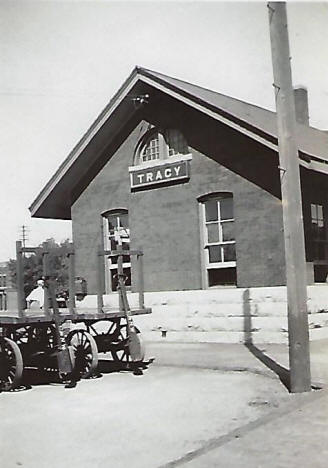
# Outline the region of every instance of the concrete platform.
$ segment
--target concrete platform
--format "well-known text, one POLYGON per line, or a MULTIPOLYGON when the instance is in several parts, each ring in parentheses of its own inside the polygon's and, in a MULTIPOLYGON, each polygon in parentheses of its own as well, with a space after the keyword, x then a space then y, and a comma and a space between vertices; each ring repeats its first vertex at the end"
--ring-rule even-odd
MULTIPOLYGON (((215 288, 207 290, 175 291, 166 291, 145 293, 145 306, 152 309, 152 314, 134 318, 135 322, 147 340, 158 341, 164 340, 172 342, 228 343, 243 343, 252 339, 253 343, 261 344, 268 343, 287 343, 288 337, 286 287, 272 287, 268 288, 215 288)), ((328 337, 328 284, 308 286, 308 315, 310 340, 320 340, 328 337)), ((97 295, 88 295, 81 301, 76 301, 77 313, 95 314, 97 303, 97 295)), ((118 293, 103 295, 104 310, 118 310, 119 306, 118 293)), ((131 308, 138 308, 139 297, 138 293, 128 293, 128 298, 131 308)))
MULTIPOLYGON (((136 322, 147 339, 161 341, 164 337, 167 341, 229 343, 242 343, 252 338, 253 343, 287 343, 288 337, 287 312, 287 294, 286 287, 277 287, 273 288, 222 288, 200 291, 186 291, 149 293, 145 294, 145 303, 152 308, 151 316, 137 318, 136 322)), ((328 338, 328 285, 308 286, 308 304, 310 339, 314 340, 328 338)))

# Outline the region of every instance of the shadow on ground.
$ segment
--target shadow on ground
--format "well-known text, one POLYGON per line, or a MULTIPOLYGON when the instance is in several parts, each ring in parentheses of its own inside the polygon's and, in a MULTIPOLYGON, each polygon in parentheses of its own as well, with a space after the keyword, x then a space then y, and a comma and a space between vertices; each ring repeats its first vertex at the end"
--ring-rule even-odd
POLYGON ((250 294, 249 289, 246 289, 243 294, 243 302, 244 324, 244 342, 247 349, 260 361, 275 373, 279 378, 282 383, 287 389, 290 393, 291 390, 290 379, 290 371, 284 367, 279 364, 267 355, 253 343, 253 332, 257 330, 255 330, 252 325, 252 316, 251 309, 250 294))
MULTIPOLYGON (((73 388, 80 379, 73 375, 73 379, 68 379, 64 381, 61 379, 56 369, 42 369, 30 367, 31 368, 25 368, 23 374, 22 385, 11 391, 15 392, 28 390, 35 386, 50 385, 67 385, 68 381, 72 381, 76 384, 67 388, 73 388)), ((96 373, 89 379, 101 378, 105 374, 124 372, 129 372, 135 375, 142 375, 144 370, 147 369, 150 362, 144 362, 136 364, 132 363, 124 363, 112 361, 113 360, 99 359, 98 366, 96 373)))
POLYGON ((290 393, 291 390, 290 383, 290 374, 289 370, 279 364, 271 358, 265 354, 257 347, 251 343, 245 343, 246 348, 259 360, 276 374, 279 378, 282 383, 287 389, 290 393))

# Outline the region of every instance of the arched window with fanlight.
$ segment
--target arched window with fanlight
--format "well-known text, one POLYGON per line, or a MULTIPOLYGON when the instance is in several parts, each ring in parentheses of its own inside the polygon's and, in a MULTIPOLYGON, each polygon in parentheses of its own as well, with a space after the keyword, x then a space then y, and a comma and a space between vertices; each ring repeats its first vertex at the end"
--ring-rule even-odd
POLYGON ((200 198, 203 251, 203 256, 205 272, 205 286, 209 287, 223 285, 236 285, 236 248, 233 197, 232 193, 224 192, 225 193, 213 194, 200 198))
POLYGON ((158 129, 156 128, 147 133, 140 143, 137 148, 135 160, 135 165, 146 164, 153 161, 167 159, 176 156, 189 154, 189 148, 186 140, 182 133, 177 129, 172 128, 164 129, 158 129))
MULTIPOLYGON (((118 249, 118 244, 117 240, 119 235, 122 242, 122 246, 123 250, 130 250, 130 236, 129 223, 128 210, 121 208, 123 209, 115 209, 107 211, 102 214, 103 221, 104 245, 105 250, 110 250, 114 251, 118 249)), ((105 257, 105 270, 106 292, 116 291, 118 283, 117 276, 118 270, 117 257, 105 257)), ((127 278, 126 285, 131 287, 131 265, 130 258, 128 255, 123 257, 123 271, 127 278)))

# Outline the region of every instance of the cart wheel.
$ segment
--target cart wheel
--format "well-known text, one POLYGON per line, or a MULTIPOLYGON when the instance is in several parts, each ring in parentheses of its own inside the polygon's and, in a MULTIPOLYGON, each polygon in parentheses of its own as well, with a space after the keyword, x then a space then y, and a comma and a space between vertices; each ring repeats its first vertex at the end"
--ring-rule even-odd
POLYGON ((36 326, 33 325, 25 328, 19 329, 16 333, 16 338, 15 342, 19 344, 21 352, 23 356, 25 367, 36 367, 40 370, 53 371, 57 369, 57 364, 55 359, 51 355, 55 350, 57 342, 55 326, 51 324, 40 324, 36 326))
POLYGON ((113 339, 111 343, 110 350, 111 355, 113 360, 116 364, 124 365, 128 365, 130 358, 128 341, 127 332, 127 326, 125 322, 122 326, 120 319, 119 321, 115 323, 115 331, 113 335, 113 339))
POLYGON ((1 364, 0 372, 0 376, 1 388, 6 391, 14 389, 18 387, 22 377, 23 369, 23 361, 22 356, 20 350, 18 346, 15 342, 10 339, 5 337, 1 343, 1 347, 0 366, 1 364))
MULTIPOLYGON (((127 335, 127 326, 126 322, 122 326, 121 323, 117 324, 117 331, 116 340, 112 343, 111 350, 111 354, 113 359, 115 363, 127 364, 128 365, 131 359, 129 345, 129 341, 127 335)), ((145 346, 140 333, 138 329, 136 328, 137 333, 133 335, 133 341, 131 344, 134 349, 134 354, 137 354, 139 357, 138 361, 140 362, 144 360, 145 354, 145 346)))
POLYGON ((98 364, 98 353, 96 341, 94 339, 89 333, 84 330, 74 330, 68 334, 67 339, 68 344, 72 346, 74 351, 75 359, 75 372, 83 378, 88 378, 95 374, 98 364))

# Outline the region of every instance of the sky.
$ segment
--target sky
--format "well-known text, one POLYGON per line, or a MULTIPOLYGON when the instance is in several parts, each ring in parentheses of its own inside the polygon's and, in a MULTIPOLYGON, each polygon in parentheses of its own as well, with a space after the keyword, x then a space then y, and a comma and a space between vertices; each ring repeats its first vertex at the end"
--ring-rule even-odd
MULTIPOLYGON (((265 2, 165 1, 59 0, 30 1, 0 0, 0 192, 1 212, 0 235, 0 262, 15 257, 15 241, 19 239, 22 224, 28 227, 28 246, 38 245, 47 238, 54 237, 58 242, 71 237, 71 221, 33 219, 27 209, 52 175, 136 65, 147 68, 274 110, 274 96, 267 7, 265 2)), ((328 3, 288 2, 287 7, 293 83, 307 86, 309 95, 310 125, 328 130, 328 3)))

